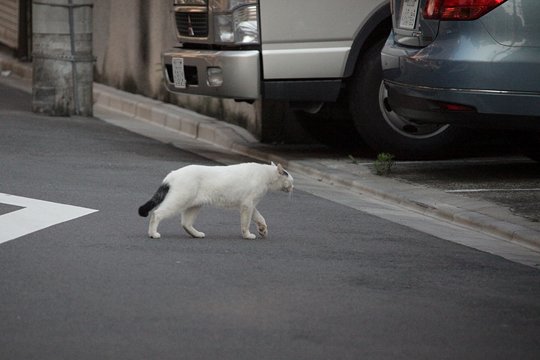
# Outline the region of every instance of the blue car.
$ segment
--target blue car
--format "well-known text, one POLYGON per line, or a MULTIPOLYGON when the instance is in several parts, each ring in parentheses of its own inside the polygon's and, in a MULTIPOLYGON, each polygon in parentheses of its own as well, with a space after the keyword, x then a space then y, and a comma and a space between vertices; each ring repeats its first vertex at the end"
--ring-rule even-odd
POLYGON ((540 153, 540 50, 540 0, 390 0, 393 22, 393 30, 383 48, 381 55, 386 101, 389 112, 410 126, 434 126, 430 135, 440 146, 431 148, 435 152, 441 153, 449 149, 463 127, 483 127, 525 130, 534 137, 528 150, 534 158, 540 153))

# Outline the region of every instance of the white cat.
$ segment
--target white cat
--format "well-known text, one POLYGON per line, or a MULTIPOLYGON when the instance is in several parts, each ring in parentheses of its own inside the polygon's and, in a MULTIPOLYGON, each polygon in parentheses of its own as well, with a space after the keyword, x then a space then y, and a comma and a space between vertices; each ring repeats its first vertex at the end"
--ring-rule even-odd
POLYGON ((201 207, 205 205, 211 205, 219 207, 231 207, 240 209, 241 230, 242 236, 247 239, 255 239, 256 235, 252 234, 249 229, 251 219, 256 223, 259 235, 265 237, 268 233, 266 221, 256 208, 259 202, 268 190, 291 192, 294 186, 292 176, 286 172, 280 164, 271 163, 271 165, 252 163, 243 163, 229 166, 212 166, 190 165, 171 172, 165 178, 162 184, 150 200, 139 208, 139 215, 145 217, 151 212, 148 234, 151 238, 160 238, 157 228, 161 220, 174 216, 181 215, 181 223, 186 232, 194 238, 204 238, 205 234, 195 229, 193 225, 201 207))

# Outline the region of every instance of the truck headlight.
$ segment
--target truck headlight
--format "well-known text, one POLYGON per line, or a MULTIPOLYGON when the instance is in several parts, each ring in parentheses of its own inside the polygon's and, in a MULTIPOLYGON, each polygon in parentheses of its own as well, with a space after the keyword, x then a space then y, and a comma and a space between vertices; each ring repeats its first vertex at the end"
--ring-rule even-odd
POLYGON ((221 43, 236 44, 240 45, 249 44, 259 44, 259 32, 258 5, 245 5, 256 3, 254 0, 218 0, 213 3, 214 19, 214 35, 217 43, 221 43))

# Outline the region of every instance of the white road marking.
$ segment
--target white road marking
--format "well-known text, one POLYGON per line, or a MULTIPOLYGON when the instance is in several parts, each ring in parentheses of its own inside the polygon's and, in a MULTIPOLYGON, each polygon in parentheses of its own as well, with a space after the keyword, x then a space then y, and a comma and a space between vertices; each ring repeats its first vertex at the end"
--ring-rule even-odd
POLYGON ((24 208, 6 214, 0 215, 0 244, 23 236, 49 227, 54 225, 75 219, 99 211, 97 210, 57 203, 0 193, 0 203, 17 206, 24 208))

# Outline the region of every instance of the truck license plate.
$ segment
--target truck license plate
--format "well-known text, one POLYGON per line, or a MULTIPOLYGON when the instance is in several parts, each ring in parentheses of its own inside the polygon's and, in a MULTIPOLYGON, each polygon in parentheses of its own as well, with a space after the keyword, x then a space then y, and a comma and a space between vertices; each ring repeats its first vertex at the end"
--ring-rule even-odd
POLYGON ((172 68, 174 85, 176 88, 180 88, 185 89, 186 87, 186 79, 184 69, 184 59, 182 58, 173 58, 172 61, 172 68))
POLYGON ((415 28, 416 21, 418 8, 418 0, 403 0, 401 8, 399 24, 399 27, 405 29, 409 29, 411 30, 415 28))

